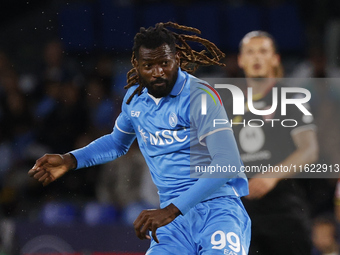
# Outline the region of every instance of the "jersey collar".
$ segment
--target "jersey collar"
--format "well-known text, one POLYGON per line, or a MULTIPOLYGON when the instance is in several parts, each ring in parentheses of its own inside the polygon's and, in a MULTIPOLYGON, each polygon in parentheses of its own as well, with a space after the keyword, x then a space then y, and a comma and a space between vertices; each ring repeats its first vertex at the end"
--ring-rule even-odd
POLYGON ((186 82, 187 78, 186 74, 179 68, 178 71, 178 76, 175 84, 171 92, 170 91, 170 96, 172 96, 174 97, 179 95, 182 91, 186 82))

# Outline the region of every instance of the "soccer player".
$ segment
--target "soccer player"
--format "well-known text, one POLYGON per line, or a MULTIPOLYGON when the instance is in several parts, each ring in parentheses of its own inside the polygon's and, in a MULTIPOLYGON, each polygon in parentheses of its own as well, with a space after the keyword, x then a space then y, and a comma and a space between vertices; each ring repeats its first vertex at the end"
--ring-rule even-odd
MULTIPOLYGON (((249 254, 265 255, 296 254, 310 254, 311 250, 310 229, 310 224, 307 211, 302 196, 296 181, 291 178, 295 173, 280 171, 263 174, 259 173, 254 175, 249 181, 249 195, 242 199, 252 221, 252 238, 249 254)), ((243 162, 246 166, 300 166, 316 161, 318 156, 318 148, 315 127, 312 116, 303 114, 295 105, 287 105, 287 116, 281 116, 281 107, 280 103, 275 111, 268 115, 257 115, 249 111, 246 103, 246 111, 244 115, 231 117, 234 123, 239 122, 233 128, 243 162), (253 119, 262 120, 264 124, 257 127, 246 124, 253 119), (298 123, 293 127, 292 123, 281 125, 282 119, 294 119, 298 123), (268 121, 273 119, 278 121, 268 121)), ((270 109, 273 103, 272 98, 272 90, 275 86, 280 93, 283 84, 274 79, 282 77, 282 69, 276 45, 270 34, 260 31, 253 31, 244 36, 241 42, 238 63, 245 73, 247 86, 252 88, 252 97, 254 108, 258 110, 270 109)), ((289 93, 292 99, 299 95, 289 93)))
POLYGON ((134 223, 136 235, 141 239, 151 239, 151 244, 147 254, 247 254, 250 240, 250 220, 239 198, 248 194, 248 181, 240 171, 221 172, 217 175, 207 173, 204 169, 219 169, 223 166, 232 166, 236 169, 241 169, 242 165, 234 136, 229 125, 213 127, 213 119, 226 119, 227 115, 217 92, 205 82, 189 74, 196 70, 199 65, 220 64, 219 60, 224 54, 212 43, 195 35, 179 34, 165 27, 197 33, 196 29, 169 22, 164 24, 160 23, 147 29, 141 28, 134 38, 132 61, 133 67, 128 74, 127 92, 122 104, 122 111, 116 121, 113 132, 96 140, 85 147, 63 155, 55 154, 43 155, 29 171, 29 175, 46 185, 60 177, 69 171, 111 161, 126 153, 134 139, 137 138, 140 149, 149 167, 153 180, 157 187, 160 198, 160 209, 142 211, 134 223), (197 52, 190 47, 186 41, 194 41, 203 44, 211 54, 212 58, 205 55, 206 51, 197 52), (206 101, 206 114, 202 114, 201 99, 206 101))

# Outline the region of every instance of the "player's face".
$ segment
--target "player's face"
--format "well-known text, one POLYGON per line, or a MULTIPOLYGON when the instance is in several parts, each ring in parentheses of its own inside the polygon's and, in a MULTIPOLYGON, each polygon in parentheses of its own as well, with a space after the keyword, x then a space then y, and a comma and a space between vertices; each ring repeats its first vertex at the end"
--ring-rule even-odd
POLYGON ((148 89, 148 93, 152 95, 157 98, 164 97, 170 93, 177 79, 178 71, 180 60, 179 55, 172 52, 170 46, 166 44, 164 44, 155 49, 150 49, 140 46, 138 60, 135 60, 134 65, 136 69, 139 76, 140 82, 148 89))
POLYGON ((280 61, 279 55, 275 53, 272 40, 270 38, 262 37, 254 37, 254 38, 243 40, 241 51, 238 60, 239 65, 244 71, 246 77, 251 78, 275 78, 275 68, 279 67, 280 61))

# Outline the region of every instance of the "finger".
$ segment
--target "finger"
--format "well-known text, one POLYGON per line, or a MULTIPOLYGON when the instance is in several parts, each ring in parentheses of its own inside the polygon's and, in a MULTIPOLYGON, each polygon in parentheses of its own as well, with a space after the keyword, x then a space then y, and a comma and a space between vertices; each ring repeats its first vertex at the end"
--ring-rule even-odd
POLYGON ((36 169, 42 166, 46 163, 48 163, 48 158, 46 153, 45 155, 37 160, 36 161, 35 165, 34 165, 33 169, 36 169))
POLYGON ((45 181, 48 176, 49 176, 49 173, 45 172, 39 179, 38 181, 41 182, 45 181))
POLYGON ((34 174, 34 178, 38 180, 47 172, 44 170, 39 170, 34 174))
POLYGON ((32 168, 32 170, 31 168, 28 172, 28 175, 31 177, 33 177, 36 172, 36 170, 32 168))
POLYGON ((141 240, 142 239, 150 239, 150 235, 149 237, 146 233, 150 230, 152 229, 150 227, 152 223, 151 220, 148 220, 143 226, 140 231, 141 240))
POLYGON ((140 229, 144 222, 143 218, 144 218, 143 212, 141 212, 134 222, 133 224, 134 224, 135 233, 137 237, 141 239, 141 236, 140 229))
POLYGON ((159 243, 159 241, 156 234, 156 231, 158 227, 154 224, 152 226, 152 236, 154 240, 158 243, 159 243))
POLYGON ((143 216, 143 210, 138 216, 133 223, 133 224, 135 227, 140 224, 140 222, 143 216))
POLYGON ((44 187, 51 183, 53 180, 51 177, 48 177, 44 180, 43 185, 44 187))

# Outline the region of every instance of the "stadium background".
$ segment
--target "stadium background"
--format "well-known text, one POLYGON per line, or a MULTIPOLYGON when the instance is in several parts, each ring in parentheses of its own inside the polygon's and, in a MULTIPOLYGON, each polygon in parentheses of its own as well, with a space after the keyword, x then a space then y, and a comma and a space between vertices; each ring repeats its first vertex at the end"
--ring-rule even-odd
MULTIPOLYGON (((161 21, 173 21, 198 28, 202 31, 202 36, 217 44, 227 55, 225 60, 227 67, 212 67, 200 69, 197 75, 204 77, 243 77, 237 66, 236 57, 239 42, 243 35, 252 30, 266 30, 276 38, 282 58, 286 77, 315 78, 339 77, 340 33, 340 2, 335 0, 321 1, 256 0, 242 1, 233 0, 225 1, 167 1, 147 0, 39 1, 3 0, 0 4, 0 203, 0 248, 1 254, 53 253, 84 254, 122 254, 143 253, 149 244, 138 240, 131 226, 134 218, 142 208, 156 206, 157 200, 145 166, 136 148, 119 162, 72 173, 45 188, 29 178, 26 172, 33 166, 35 159, 46 153, 63 153, 83 145, 101 135, 111 131, 115 117, 119 113, 127 71, 129 70, 133 36, 141 25, 147 27, 161 21)), ((320 145, 320 159, 322 163, 339 163, 340 145, 339 96, 325 86, 314 87, 312 108, 315 114, 320 145)), ((303 180, 312 217, 334 216, 334 193, 336 180, 331 179, 303 180)))

